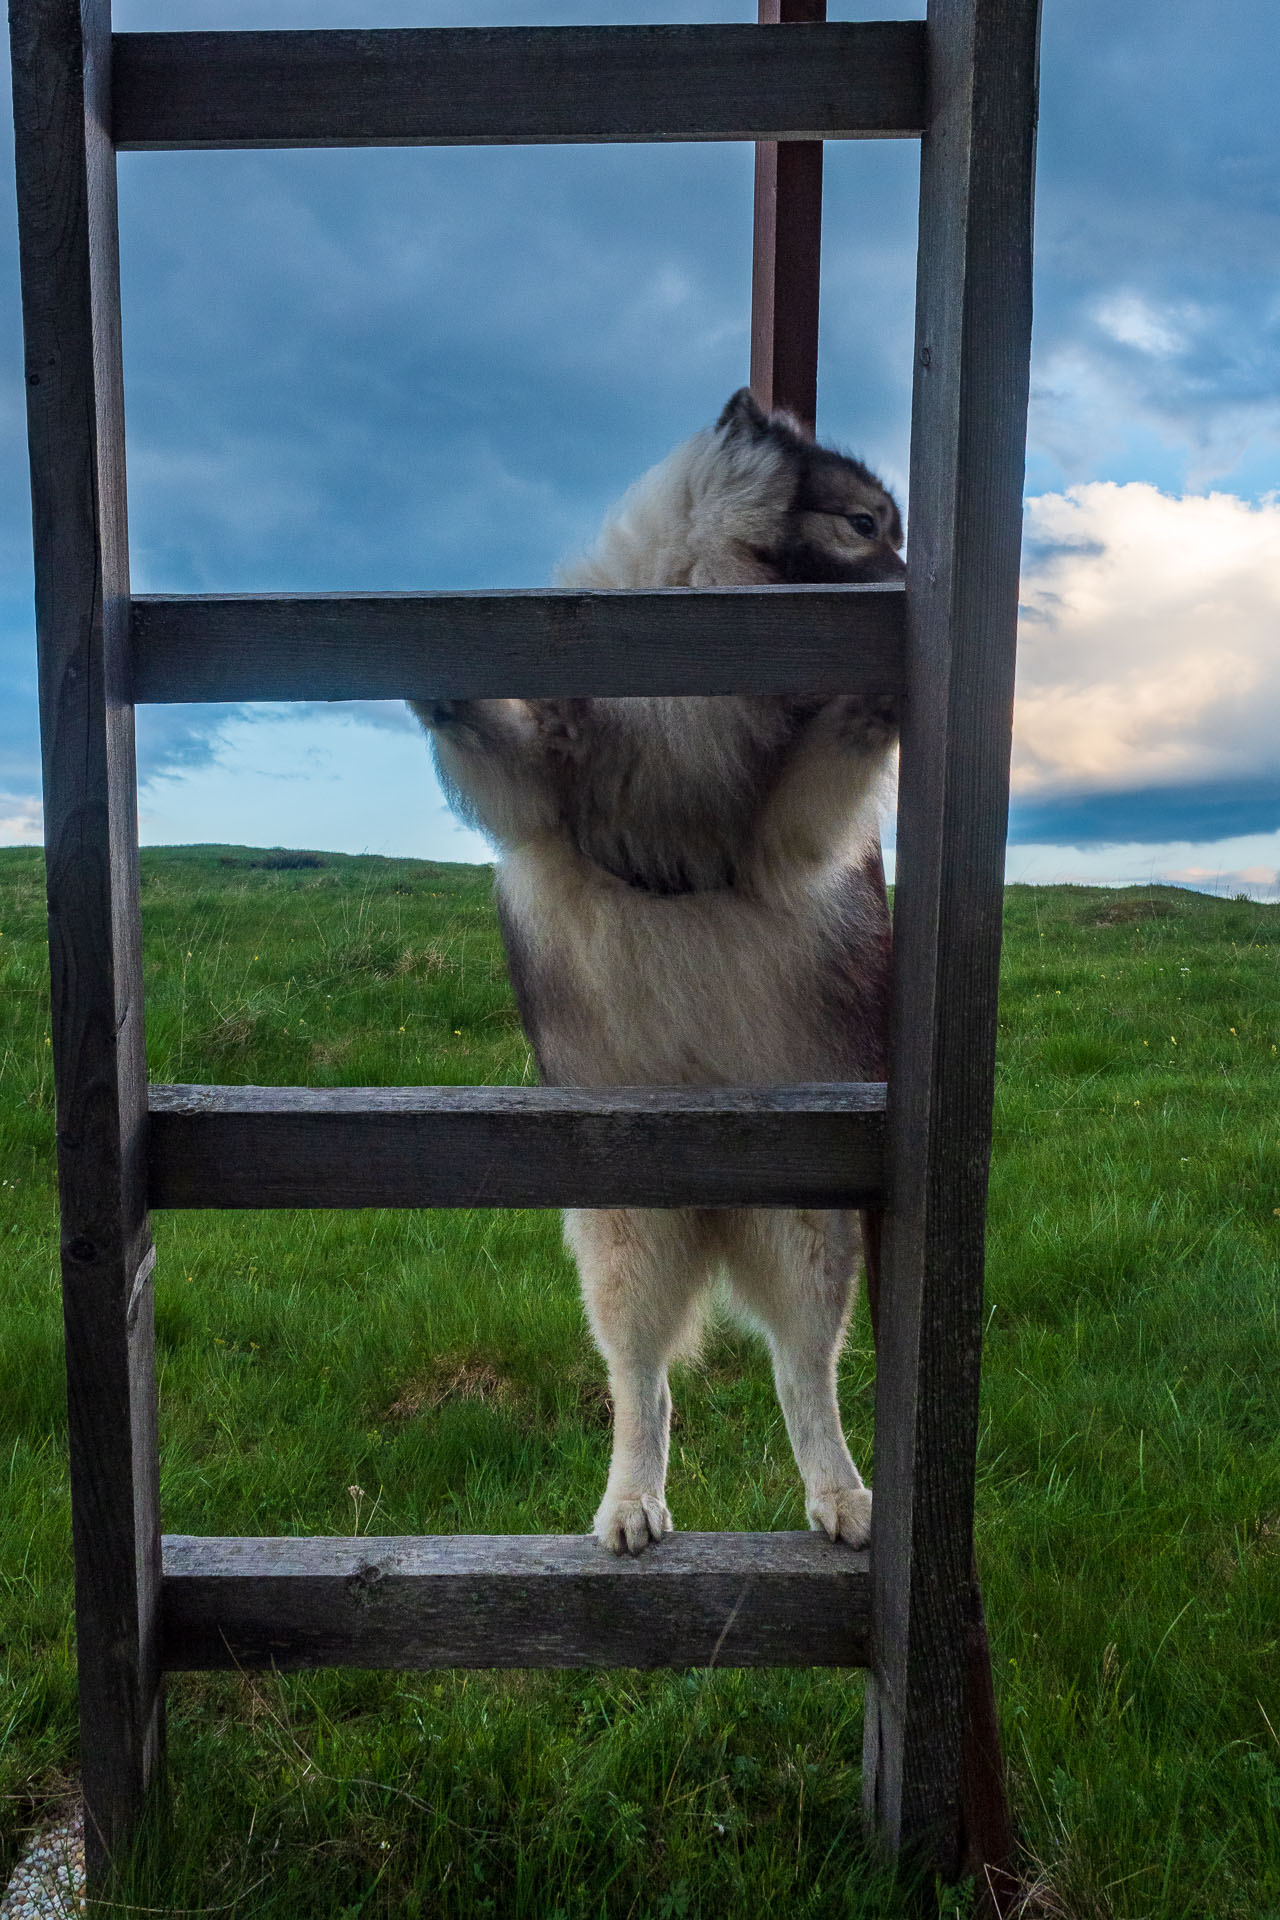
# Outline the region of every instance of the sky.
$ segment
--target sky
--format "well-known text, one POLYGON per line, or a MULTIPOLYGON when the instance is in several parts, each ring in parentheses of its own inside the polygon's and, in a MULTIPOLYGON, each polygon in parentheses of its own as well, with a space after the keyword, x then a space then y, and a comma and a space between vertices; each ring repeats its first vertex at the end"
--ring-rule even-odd
MULTIPOLYGON (((711 145, 121 155, 119 164, 131 552, 136 591, 314 591, 538 586, 591 535, 628 482, 715 414, 748 372, 752 160, 749 146, 711 145)), ((1280 115, 1280 7, 1268 0, 1044 0, 1033 355, 1009 879, 1176 883, 1280 898, 1280 115)), ((401 707, 356 705, 139 709, 140 830, 145 843, 230 842, 483 860, 485 844, 449 816, 419 730, 401 707)), ((906 499, 918 149, 914 142, 847 142, 827 145, 818 432, 863 457, 906 499)), ((38 841, 41 816, 16 230, 11 193, 0 193, 0 844, 38 841)), ((118 29, 751 20, 750 0, 115 0, 118 29)), ((924 0, 831 5, 832 18, 922 17, 924 0)))

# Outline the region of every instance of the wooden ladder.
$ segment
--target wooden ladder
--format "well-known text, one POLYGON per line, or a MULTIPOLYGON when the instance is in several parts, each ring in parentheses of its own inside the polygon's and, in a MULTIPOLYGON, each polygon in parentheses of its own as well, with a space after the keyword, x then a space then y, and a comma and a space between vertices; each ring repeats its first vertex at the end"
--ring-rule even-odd
POLYGON ((861 1665, 870 1668, 865 1777, 867 1813, 889 1848, 954 1874, 965 1842, 966 1700, 979 1607, 971 1560, 983 1273, 1028 371, 1038 0, 929 0, 928 22, 824 24, 805 0, 762 1, 764 25, 111 34, 109 0, 10 0, 31 468, 86 1837, 93 1885, 130 1840, 162 1752, 165 1671, 230 1666, 518 1666, 861 1665), (126 521, 115 167, 117 149, 738 139, 789 144, 760 150, 754 372, 763 397, 797 400, 816 347, 817 167, 795 145, 864 136, 922 137, 908 586, 251 596, 131 595, 126 521), (148 1086, 145 1071, 134 745, 135 702, 709 694, 897 694, 903 705, 890 1073, 884 1085, 691 1090, 514 1088, 276 1089, 148 1086), (805 1534, 684 1534, 630 1563, 581 1538, 165 1539, 160 1538, 150 1207, 779 1205, 883 1208, 873 1541, 869 1558, 805 1534), (808 218, 811 303, 784 250, 808 218))

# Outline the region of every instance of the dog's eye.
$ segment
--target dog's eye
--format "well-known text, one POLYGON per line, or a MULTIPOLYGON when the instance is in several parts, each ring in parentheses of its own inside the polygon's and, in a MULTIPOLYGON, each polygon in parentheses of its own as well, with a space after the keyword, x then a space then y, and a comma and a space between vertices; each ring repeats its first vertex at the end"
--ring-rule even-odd
POLYGON ((865 512, 861 512, 847 516, 855 531, 864 538, 875 538, 878 532, 877 523, 873 515, 865 512))

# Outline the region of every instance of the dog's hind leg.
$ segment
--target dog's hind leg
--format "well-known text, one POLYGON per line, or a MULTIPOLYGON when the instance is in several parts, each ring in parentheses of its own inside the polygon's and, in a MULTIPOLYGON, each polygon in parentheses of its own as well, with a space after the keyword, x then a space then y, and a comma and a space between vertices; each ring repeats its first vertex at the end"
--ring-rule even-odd
POLYGON ((708 1253, 696 1213, 678 1210, 576 1210, 565 1213, 566 1238, 577 1258, 586 1308, 596 1341, 608 1365, 614 1411, 613 1452, 606 1491, 593 1525, 597 1536, 612 1552, 637 1554, 673 1527, 665 1500, 671 1405, 667 1374, 671 1359, 696 1341, 699 1299, 708 1281, 708 1253))
POLYGON ((856 1217, 849 1212, 754 1211, 735 1216, 736 1231, 728 1258, 731 1296, 763 1330, 771 1350, 776 1387, 796 1462, 804 1484, 810 1526, 859 1548, 866 1545, 870 1535, 872 1500, 849 1454, 842 1428, 836 1394, 836 1368, 853 1299, 857 1236, 856 1217))

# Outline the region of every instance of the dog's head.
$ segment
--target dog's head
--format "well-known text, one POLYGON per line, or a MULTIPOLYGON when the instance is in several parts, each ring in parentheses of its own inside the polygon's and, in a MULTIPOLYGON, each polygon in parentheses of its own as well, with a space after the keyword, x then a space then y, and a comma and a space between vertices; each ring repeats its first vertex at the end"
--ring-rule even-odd
POLYGON ((764 413, 746 387, 730 398, 715 427, 716 448, 727 468, 741 481, 744 507, 755 491, 749 482, 758 480, 758 506, 768 505, 770 512, 752 511, 741 536, 765 577, 780 583, 860 583, 897 581, 904 576, 902 521, 895 500, 876 476, 859 460, 808 440, 792 417, 784 412, 764 413))

